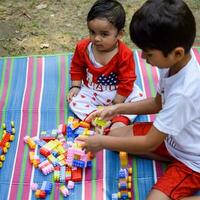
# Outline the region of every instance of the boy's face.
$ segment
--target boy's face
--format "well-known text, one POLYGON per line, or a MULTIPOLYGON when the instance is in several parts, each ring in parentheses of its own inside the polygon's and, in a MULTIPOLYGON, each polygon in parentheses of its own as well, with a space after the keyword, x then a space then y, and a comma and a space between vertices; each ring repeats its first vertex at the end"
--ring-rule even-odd
POLYGON ((177 60, 175 54, 174 55, 173 51, 165 57, 163 53, 162 52, 162 51, 154 49, 149 49, 151 50, 142 51, 142 58, 145 59, 147 63, 153 66, 157 66, 159 68, 168 68, 172 67, 176 64, 177 60))
POLYGON ((120 31, 119 34, 117 28, 112 25, 106 18, 102 18, 100 19, 96 18, 88 22, 88 26, 90 37, 95 49, 98 51, 112 51, 116 46, 117 48, 117 40, 121 38, 122 34, 120 31))

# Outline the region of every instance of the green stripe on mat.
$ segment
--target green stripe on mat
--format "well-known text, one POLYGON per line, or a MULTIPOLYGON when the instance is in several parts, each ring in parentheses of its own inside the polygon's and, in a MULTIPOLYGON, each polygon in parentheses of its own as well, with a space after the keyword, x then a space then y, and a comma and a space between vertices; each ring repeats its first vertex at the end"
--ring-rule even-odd
POLYGON ((1 80, 0 83, 0 99, 1 99, 3 91, 5 80, 5 75, 7 63, 7 59, 4 58, 3 60, 4 60, 3 68, 2 73, 1 79, 0 80, 1 80))
POLYGON ((57 109, 56 116, 56 125, 58 126, 60 123, 60 111, 59 113, 60 109, 60 98, 61 90, 60 92, 61 88, 61 62, 60 57, 61 56, 57 57, 58 71, 58 88, 57 92, 56 107, 56 111, 57 109))
POLYGON ((145 62, 145 67, 147 72, 149 85, 150 87, 151 95, 154 96, 156 95, 156 91, 154 85, 153 75, 151 70, 151 66, 146 63, 145 62))
POLYGON ((2 122, 4 121, 6 117, 4 116, 6 116, 6 112, 8 104, 8 99, 9 99, 8 97, 10 96, 11 86, 13 73, 14 63, 14 58, 12 58, 11 61, 10 73, 9 77, 8 86, 6 93, 5 103, 2 110, 2 122))
POLYGON ((134 186, 133 184, 134 190, 134 200, 139 200, 139 195, 138 186, 137 179, 138 175, 137 170, 137 161, 135 160, 137 160, 135 156, 133 159, 133 178, 134 186))
POLYGON ((92 163, 92 200, 96 200, 96 158, 95 158, 92 163))
MULTIPOLYGON (((66 66, 65 67, 66 71, 65 78, 66 76, 65 83, 66 86, 65 91, 66 96, 68 94, 69 86, 69 66, 70 68, 69 63, 70 54, 68 53, 66 57, 65 55, 65 62, 66 66)), ((65 122, 66 124, 67 120, 69 114, 68 109, 69 109, 68 106, 67 102, 65 100, 65 107, 64 111, 65 109, 64 115, 65 113, 65 122)))
MULTIPOLYGON (((4 60, 3 68, 2 75, 0 81, 1 79, 0 84, 0 98, 1 100, 2 96, 5 80, 5 75, 7 63, 7 59, 4 58, 3 60, 4 60)), ((4 119, 2 115, 2 120, 0 123, 1 125, 3 121, 4 123, 5 117, 4 119)), ((3 134, 0 134, 0 141, 2 138, 3 134)))

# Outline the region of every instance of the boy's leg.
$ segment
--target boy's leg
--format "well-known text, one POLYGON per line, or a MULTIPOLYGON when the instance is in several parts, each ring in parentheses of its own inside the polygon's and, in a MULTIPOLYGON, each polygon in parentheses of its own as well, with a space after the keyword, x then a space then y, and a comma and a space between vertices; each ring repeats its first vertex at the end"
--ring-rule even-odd
POLYGON ((167 196, 171 199, 176 200, 196 200, 196 198, 199 200, 200 197, 190 196, 196 193, 200 188, 200 173, 194 171, 179 161, 175 160, 174 161, 174 162, 168 166, 163 176, 160 177, 157 182, 153 187, 153 191, 149 194, 149 198, 156 194, 158 194, 158 190, 159 191, 167 196))
POLYGON ((160 191, 155 189, 152 189, 148 196, 146 200, 171 200, 167 195, 160 191))
MULTIPOLYGON (((164 142, 153 152, 146 152, 145 154, 139 155, 145 158, 156 160, 170 162, 174 159, 173 158, 168 152, 165 146, 164 142)), ((135 136, 139 136, 146 135, 152 126, 154 124, 151 122, 135 122, 133 126, 133 135, 135 136)))
MULTIPOLYGON (((125 136, 125 137, 136 136, 146 135, 147 134, 149 129, 151 128, 152 124, 151 122, 138 122, 133 125, 131 125, 122 127, 114 129, 112 129, 109 133, 109 135, 114 136, 120 137, 125 136)), ((171 161, 172 159, 172 158, 168 153, 166 149, 164 144, 161 144, 157 149, 156 151, 152 152, 151 153, 147 152, 144 154, 142 154, 138 153, 134 155, 139 155, 142 157, 155 160, 166 161, 171 161)))
POLYGON ((193 196, 189 197, 187 197, 180 199, 183 200, 200 200, 200 196, 193 196))

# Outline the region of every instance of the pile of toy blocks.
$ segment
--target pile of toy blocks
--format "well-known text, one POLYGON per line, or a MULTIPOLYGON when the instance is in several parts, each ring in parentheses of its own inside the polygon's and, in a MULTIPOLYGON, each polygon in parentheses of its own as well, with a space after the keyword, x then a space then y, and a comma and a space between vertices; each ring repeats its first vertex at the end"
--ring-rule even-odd
POLYGON ((120 168, 118 176, 118 193, 116 193, 112 194, 112 200, 127 200, 132 198, 131 187, 132 189, 132 168, 128 167, 128 154, 125 152, 121 152, 119 153, 120 161, 120 168))
POLYGON ((3 162, 5 161, 7 151, 9 150, 10 146, 10 142, 14 140, 14 135, 16 131, 15 130, 14 122, 12 120, 9 125, 7 122, 7 124, 5 123, 2 124, 2 128, 1 132, 2 136, 0 140, 0 168, 4 167, 3 166, 3 162))
MULTIPOLYGON (((32 151, 29 152, 29 156, 31 164, 35 167, 39 169, 44 175, 49 175, 47 174, 53 173, 54 181, 58 182, 63 183, 60 188, 60 191, 66 198, 70 193, 68 189, 74 188, 74 182, 80 182, 82 179, 82 169, 87 167, 91 167, 93 157, 90 153, 86 153, 84 149, 82 149, 82 143, 75 138, 80 135, 90 136, 94 134, 94 131, 90 130, 90 124, 86 122, 77 120, 73 117, 69 117, 67 123, 68 124, 60 124, 57 129, 49 131, 42 131, 39 138, 37 137, 33 137, 25 136, 24 140, 28 145, 32 151), (36 152, 36 147, 38 147, 38 155, 36 152)), ((46 198, 46 192, 41 189, 39 193, 37 189, 35 192, 35 198, 46 198)))

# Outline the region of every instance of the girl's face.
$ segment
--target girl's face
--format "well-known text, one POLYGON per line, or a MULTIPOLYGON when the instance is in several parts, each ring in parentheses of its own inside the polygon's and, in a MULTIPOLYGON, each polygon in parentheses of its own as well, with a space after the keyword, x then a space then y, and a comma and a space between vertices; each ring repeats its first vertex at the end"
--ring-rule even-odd
POLYGON ((93 43, 94 47, 97 51, 111 51, 117 46, 117 42, 119 38, 120 39, 122 35, 122 31, 118 32, 117 28, 112 25, 106 18, 99 18, 101 19, 96 18, 88 22, 88 26, 91 42, 93 43))

